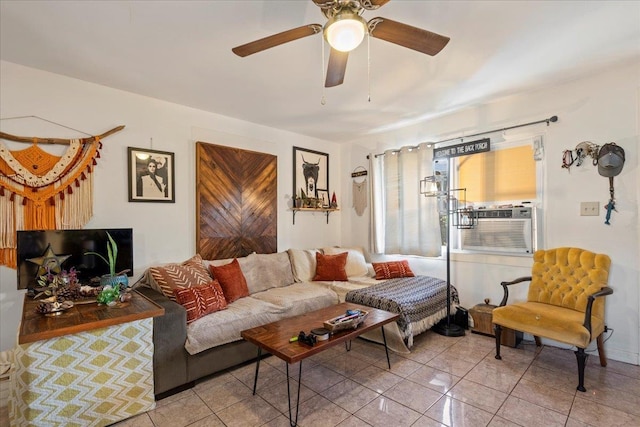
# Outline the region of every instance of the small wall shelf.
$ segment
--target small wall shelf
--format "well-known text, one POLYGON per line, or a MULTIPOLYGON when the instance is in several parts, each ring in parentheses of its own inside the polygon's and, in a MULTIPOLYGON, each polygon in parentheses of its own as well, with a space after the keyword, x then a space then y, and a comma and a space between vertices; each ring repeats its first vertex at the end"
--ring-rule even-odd
POLYGON ((293 218, 293 225, 295 225, 295 217, 297 212, 321 212, 325 214, 326 216, 326 221, 328 225, 329 219, 329 214, 332 212, 339 211, 339 209, 337 208, 292 208, 293 218))

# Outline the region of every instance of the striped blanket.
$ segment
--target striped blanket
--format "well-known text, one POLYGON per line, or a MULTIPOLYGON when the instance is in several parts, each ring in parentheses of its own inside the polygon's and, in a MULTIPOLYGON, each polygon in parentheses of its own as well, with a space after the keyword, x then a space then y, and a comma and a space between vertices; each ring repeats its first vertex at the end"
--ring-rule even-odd
MULTIPOLYGON (((404 341, 408 348, 412 348, 414 335, 420 334, 430 328, 446 316, 447 286, 445 281, 427 276, 412 277, 393 279, 361 289, 349 291, 346 296, 346 301, 400 314, 397 323, 404 341)), ((452 313, 459 302, 459 296, 455 287, 451 285, 451 303, 452 313)))

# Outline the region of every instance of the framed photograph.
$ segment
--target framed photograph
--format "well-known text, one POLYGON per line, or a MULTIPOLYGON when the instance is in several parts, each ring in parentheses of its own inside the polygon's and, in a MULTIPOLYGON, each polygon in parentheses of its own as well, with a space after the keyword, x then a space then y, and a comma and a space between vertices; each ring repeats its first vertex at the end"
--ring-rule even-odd
POLYGON ((293 146, 293 196, 300 196, 303 190, 307 197, 314 198, 319 197, 318 193, 318 189, 322 189, 328 196, 329 186, 328 188, 329 178, 329 154, 311 150, 293 146))
POLYGON ((322 207, 329 207, 330 205, 330 200, 328 191, 326 190, 317 189, 317 197, 321 202, 322 207))
POLYGON ((175 203, 174 160, 174 153, 160 151, 140 148, 128 147, 128 186, 129 202, 158 202, 175 203))

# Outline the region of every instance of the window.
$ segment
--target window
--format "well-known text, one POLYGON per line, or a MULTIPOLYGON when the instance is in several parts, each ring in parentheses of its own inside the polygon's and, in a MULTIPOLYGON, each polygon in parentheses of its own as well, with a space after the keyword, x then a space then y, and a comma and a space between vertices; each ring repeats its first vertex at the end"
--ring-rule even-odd
POLYGON ((537 196, 536 185, 536 166, 531 145, 524 145, 455 158, 453 170, 457 171, 457 180, 459 188, 466 188, 467 201, 475 203, 515 203, 535 200, 537 196))
MULTIPOLYGON (((418 181, 434 173, 433 150, 429 144, 420 144, 419 148, 414 147, 397 150, 388 150, 382 155, 370 157, 370 169, 372 173, 372 253, 394 253, 433 256, 439 249, 440 244, 446 244, 448 210, 466 207, 490 207, 521 204, 526 201, 537 207, 540 196, 542 166, 534 160, 533 137, 515 141, 491 143, 491 151, 449 158, 441 158, 438 162, 449 162, 447 179, 450 184, 450 204, 448 208, 442 198, 426 198, 418 195, 418 181)), ((451 226, 451 247, 457 248, 458 232, 451 226)))
MULTIPOLYGON (((477 209, 481 207, 488 208, 521 205, 525 202, 530 202, 529 206, 536 207, 541 199, 542 165, 534 159, 533 137, 515 141, 492 143, 491 151, 458 157, 449 159, 451 173, 450 180, 452 189, 460 189, 450 193, 451 198, 457 200, 451 203, 450 209, 466 207, 477 209)), ((451 233, 451 248, 459 248, 460 236, 460 231, 452 226, 451 233)), ((442 241, 446 245, 447 213, 443 212, 440 217, 442 241)))

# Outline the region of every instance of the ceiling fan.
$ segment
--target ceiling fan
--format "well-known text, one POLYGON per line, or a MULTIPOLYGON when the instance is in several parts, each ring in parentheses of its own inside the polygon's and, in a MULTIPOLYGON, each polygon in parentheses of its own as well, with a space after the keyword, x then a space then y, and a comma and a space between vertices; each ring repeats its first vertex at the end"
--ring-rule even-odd
POLYGON ((312 0, 314 4, 318 6, 328 20, 324 26, 317 24, 309 24, 266 37, 231 49, 237 55, 243 57, 289 42, 322 32, 325 38, 331 47, 325 83, 325 87, 333 87, 343 83, 349 52, 357 47, 366 35, 380 39, 433 56, 440 52, 451 39, 445 36, 385 18, 379 17, 372 18, 368 22, 362 18, 361 14, 366 10, 375 10, 386 4, 390 0, 312 0))

